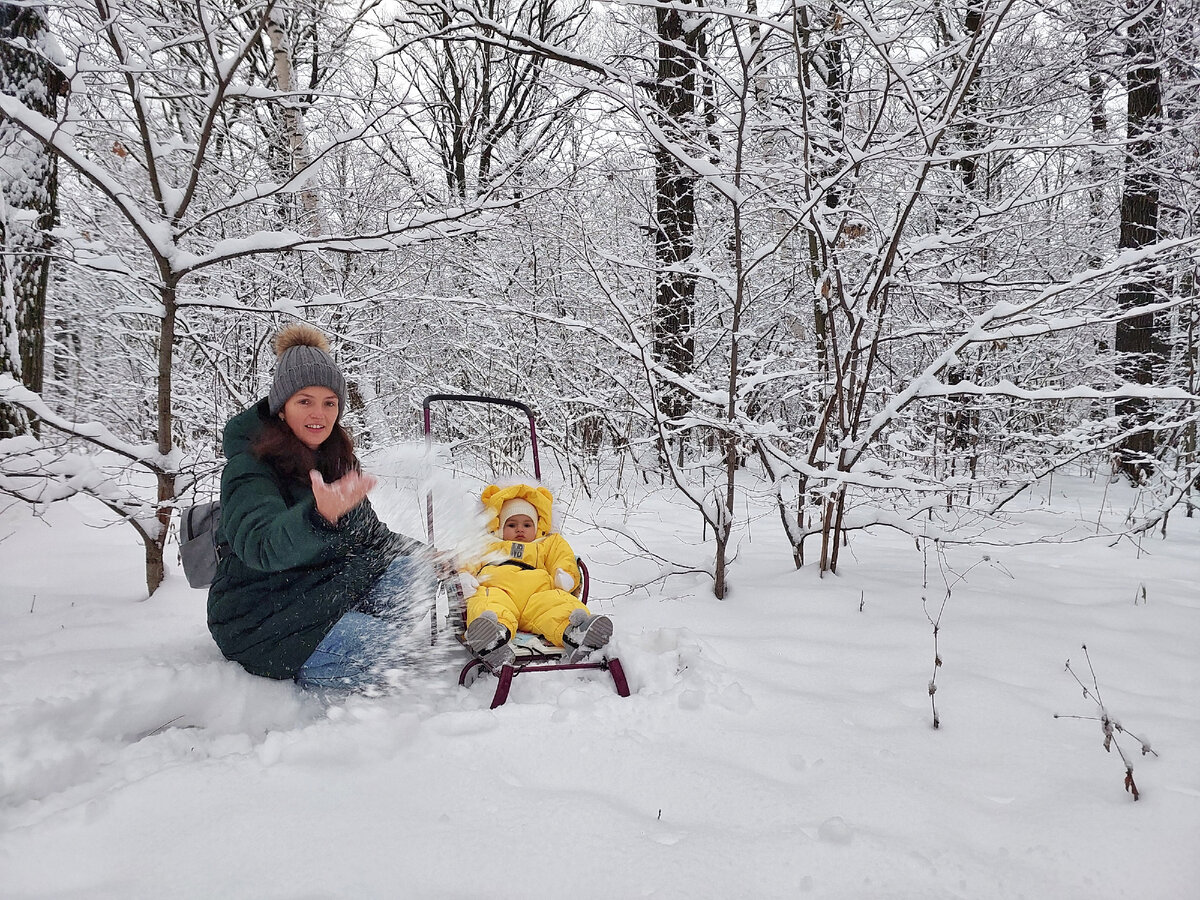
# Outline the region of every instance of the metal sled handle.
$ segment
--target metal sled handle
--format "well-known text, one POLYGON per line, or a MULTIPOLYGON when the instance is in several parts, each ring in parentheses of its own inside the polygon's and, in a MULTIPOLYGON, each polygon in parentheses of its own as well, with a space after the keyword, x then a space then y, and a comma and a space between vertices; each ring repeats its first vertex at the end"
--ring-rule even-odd
MULTIPOLYGON (((515 400, 482 395, 435 393, 425 397, 422 402, 424 434, 427 454, 431 448, 431 405, 436 402, 460 402, 504 406, 521 410, 526 416, 529 423, 534 471, 535 477, 540 481, 541 473, 538 449, 535 414, 527 404, 515 400)), ((433 493, 431 488, 426 496, 427 516, 427 537, 431 546, 436 546, 434 535, 434 514, 433 493)), ((431 618, 431 643, 437 643, 437 619, 436 608, 431 618)), ((461 596, 461 590, 456 583, 455 588, 459 593, 458 599, 461 604, 466 599, 461 596)))
POLYGON ((424 398, 422 402, 424 426, 424 433, 428 443, 431 433, 431 404, 440 401, 448 401, 506 406, 520 410, 525 414, 529 422, 534 475, 540 482, 541 476, 535 412, 526 404, 516 400, 478 395, 456 394, 433 394, 424 398))
MULTIPOLYGON (((431 405, 436 402, 450 402, 473 403, 503 406, 518 409, 526 415, 529 424, 534 472, 535 478, 541 480, 541 472, 538 445, 535 412, 526 404, 516 400, 480 395, 437 393, 426 396, 422 402, 424 434, 428 452, 431 442, 431 405)), ((431 491, 427 496, 427 531, 429 542, 434 543, 433 523, 433 500, 431 491)))

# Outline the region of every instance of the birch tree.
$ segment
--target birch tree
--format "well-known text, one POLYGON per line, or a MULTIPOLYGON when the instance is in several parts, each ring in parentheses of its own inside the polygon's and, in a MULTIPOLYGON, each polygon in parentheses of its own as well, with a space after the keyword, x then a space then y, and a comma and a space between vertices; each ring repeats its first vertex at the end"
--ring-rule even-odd
MULTIPOLYGON (((286 10, 282 2, 271 6, 267 14, 265 30, 270 43, 274 81, 281 98, 279 105, 282 136, 282 142, 286 149, 287 177, 295 177, 298 173, 311 171, 312 161, 299 104, 296 99, 299 95, 293 76, 292 46, 288 32, 286 10)), ((317 192, 310 182, 299 190, 299 195, 302 212, 302 227, 310 235, 320 234, 322 230, 319 212, 317 192)))

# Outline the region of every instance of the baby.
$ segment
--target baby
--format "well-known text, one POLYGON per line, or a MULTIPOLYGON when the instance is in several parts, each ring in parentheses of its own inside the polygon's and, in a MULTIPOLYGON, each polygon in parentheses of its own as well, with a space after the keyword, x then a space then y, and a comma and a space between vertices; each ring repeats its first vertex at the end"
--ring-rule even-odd
POLYGON ((500 539, 491 545, 485 562, 478 571, 479 587, 467 601, 467 627, 464 640, 469 648, 494 668, 511 663, 516 656, 509 642, 517 631, 534 632, 565 651, 566 662, 577 663, 610 640, 613 622, 606 616, 593 616, 572 592, 579 586, 580 574, 574 551, 560 534, 551 532, 553 495, 546 488, 520 484, 502 488, 492 484, 483 490, 481 498, 486 509, 494 514, 488 528, 500 539))

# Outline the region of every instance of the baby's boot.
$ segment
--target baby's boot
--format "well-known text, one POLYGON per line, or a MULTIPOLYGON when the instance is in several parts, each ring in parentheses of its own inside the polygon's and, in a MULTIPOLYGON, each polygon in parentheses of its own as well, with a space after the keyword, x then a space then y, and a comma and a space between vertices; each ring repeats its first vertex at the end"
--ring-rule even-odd
POLYGON ((508 643, 511 636, 507 628, 499 623, 496 613, 491 610, 485 610, 469 624, 464 635, 464 642, 472 652, 490 666, 494 668, 513 663, 516 654, 508 643))
POLYGON ((571 612, 568 626, 563 635, 563 641, 568 663, 581 662, 594 650, 607 644, 613 631, 612 621, 606 616, 591 616, 586 610, 576 609, 571 612))

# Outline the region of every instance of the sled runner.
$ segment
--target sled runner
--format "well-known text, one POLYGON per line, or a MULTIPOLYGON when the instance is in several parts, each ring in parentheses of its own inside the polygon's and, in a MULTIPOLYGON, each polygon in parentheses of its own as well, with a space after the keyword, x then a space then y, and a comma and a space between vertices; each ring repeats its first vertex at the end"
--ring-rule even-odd
MULTIPOLYGON (((472 652, 465 641, 467 608, 466 597, 458 578, 446 585, 447 623, 455 638, 472 657, 460 671, 459 684, 470 687, 482 672, 496 676, 497 684, 491 705, 493 709, 507 701, 513 679, 519 675, 560 671, 598 669, 609 672, 617 692, 622 697, 629 696, 630 691, 620 661, 600 647, 583 661, 569 662, 564 657, 564 650, 534 634, 519 631, 509 642, 516 655, 511 663, 492 665, 483 655, 472 652)), ((535 415, 529 406, 516 400, 461 394, 434 394, 426 397, 422 404, 426 453, 432 453, 432 405, 441 402, 490 405, 513 409, 523 413, 528 423, 534 477, 540 483, 541 476, 535 415)), ((573 592, 584 605, 588 600, 590 577, 586 564, 578 556, 576 560, 581 576, 573 592)), ((430 544, 436 547, 434 520, 434 498, 431 487, 426 498, 427 532, 430 544)), ((439 639, 438 612, 435 608, 431 621, 431 640, 435 642, 439 639)))

